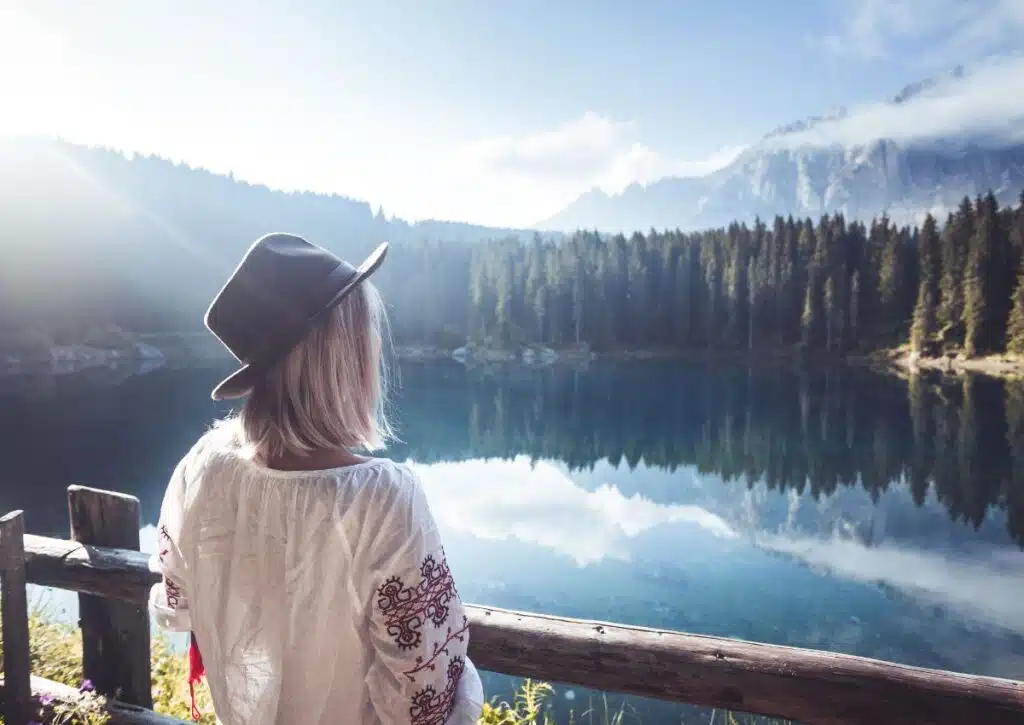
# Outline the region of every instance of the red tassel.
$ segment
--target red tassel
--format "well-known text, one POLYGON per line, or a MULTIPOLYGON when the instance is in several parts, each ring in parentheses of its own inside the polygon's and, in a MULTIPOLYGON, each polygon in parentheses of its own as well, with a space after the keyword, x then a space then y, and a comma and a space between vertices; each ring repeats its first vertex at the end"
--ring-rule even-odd
POLYGON ((194 633, 190 633, 189 660, 189 686, 191 701, 191 713, 194 721, 199 721, 201 714, 196 705, 194 688, 196 683, 200 682, 205 675, 205 668, 202 660, 202 656, 197 644, 194 633))

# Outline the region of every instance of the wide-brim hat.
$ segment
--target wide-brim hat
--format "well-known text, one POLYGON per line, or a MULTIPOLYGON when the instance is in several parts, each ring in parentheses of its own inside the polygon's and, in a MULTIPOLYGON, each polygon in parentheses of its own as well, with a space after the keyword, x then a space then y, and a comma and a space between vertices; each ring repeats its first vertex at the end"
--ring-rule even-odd
POLYGON ((205 316, 205 325, 242 365, 239 369, 220 382, 211 393, 214 401, 244 397, 273 365, 287 356, 330 311, 381 265, 389 248, 386 242, 379 245, 359 266, 355 267, 326 250, 294 234, 272 233, 255 241, 211 304, 205 316))

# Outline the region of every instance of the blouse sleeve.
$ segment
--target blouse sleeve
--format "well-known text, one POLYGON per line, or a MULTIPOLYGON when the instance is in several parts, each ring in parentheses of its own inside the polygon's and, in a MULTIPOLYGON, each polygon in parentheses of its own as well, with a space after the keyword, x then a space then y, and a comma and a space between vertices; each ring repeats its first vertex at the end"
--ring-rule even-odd
POLYGON ((191 627, 188 603, 189 574, 181 548, 184 529, 186 484, 185 477, 186 457, 178 465, 173 473, 165 493, 157 529, 158 535, 157 552, 150 560, 150 569, 162 575, 162 580, 150 589, 149 608, 158 626, 166 630, 182 632, 189 631, 191 627))
POLYGON ((438 531, 422 491, 411 472, 400 485, 392 489, 394 498, 376 509, 386 510, 364 560, 362 598, 369 611, 369 635, 374 651, 367 678, 370 697, 381 722, 415 725, 469 725, 476 721, 483 692, 467 692, 467 688, 479 691, 479 677, 467 659, 469 636, 468 619, 447 562, 438 531))

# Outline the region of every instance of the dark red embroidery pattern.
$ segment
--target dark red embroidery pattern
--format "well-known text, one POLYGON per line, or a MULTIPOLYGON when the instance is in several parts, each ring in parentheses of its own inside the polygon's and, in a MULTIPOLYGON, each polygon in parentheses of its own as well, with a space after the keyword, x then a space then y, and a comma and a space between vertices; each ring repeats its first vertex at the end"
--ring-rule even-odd
POLYGON ((468 619, 464 614, 458 628, 448 627, 444 641, 434 643, 429 657, 416 656, 416 667, 403 672, 410 680, 415 681, 415 674, 429 669, 433 672, 436 668, 436 661, 442 654, 449 655, 448 647, 453 641, 464 642, 468 632, 468 619))
POLYGON ((442 550, 441 560, 437 561, 432 554, 426 557, 420 567, 421 580, 413 586, 406 586, 399 577, 391 577, 377 589, 378 600, 377 605, 386 622, 386 630, 402 650, 414 649, 422 643, 422 627, 428 619, 436 628, 444 625, 449 616, 449 603, 458 593, 442 550))
MULTIPOLYGON (((171 542, 171 538, 165 525, 161 524, 159 527, 159 536, 162 541, 166 541, 169 545, 171 542)), ((164 564, 165 557, 168 553, 170 549, 162 547, 159 552, 159 561, 164 564)))
POLYGON ((164 577, 164 585, 168 607, 171 609, 177 609, 180 602, 181 594, 181 590, 178 584, 168 577, 164 577))
POLYGON ((465 662, 462 657, 457 656, 452 658, 448 665, 445 689, 439 693, 434 687, 429 685, 416 692, 413 696, 409 712, 412 725, 443 725, 450 715, 455 703, 457 688, 464 670, 465 662))

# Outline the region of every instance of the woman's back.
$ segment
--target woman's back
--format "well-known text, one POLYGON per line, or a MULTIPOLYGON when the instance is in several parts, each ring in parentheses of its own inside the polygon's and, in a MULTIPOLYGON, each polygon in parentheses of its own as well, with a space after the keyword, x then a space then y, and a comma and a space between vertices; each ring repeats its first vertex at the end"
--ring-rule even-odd
POLYGON ((481 713, 483 696, 479 678, 467 657, 468 623, 444 555, 439 533, 417 479, 408 468, 382 459, 361 460, 352 450, 378 450, 392 434, 385 410, 388 371, 381 347, 386 339, 386 311, 381 297, 367 278, 381 265, 388 245, 382 244, 357 268, 296 235, 275 233, 256 240, 209 307, 205 324, 241 364, 211 392, 215 399, 246 399, 236 414, 207 433, 177 465, 165 494, 159 525, 160 550, 153 567, 164 576, 151 592, 151 608, 162 627, 194 633, 190 648, 190 686, 206 672, 218 720, 226 725, 366 724, 471 725, 481 713))
POLYGON ((206 435, 180 464, 170 484, 161 518, 161 562, 165 575, 180 576, 189 598, 165 618, 186 618, 202 653, 219 721, 226 723, 344 723, 377 722, 441 723, 474 721, 482 700, 478 677, 466 658, 468 623, 444 556, 440 538, 416 478, 406 467, 381 458, 323 471, 276 471, 252 462, 238 445, 236 425, 222 424, 206 435), (453 711, 457 700, 465 715, 453 711))

